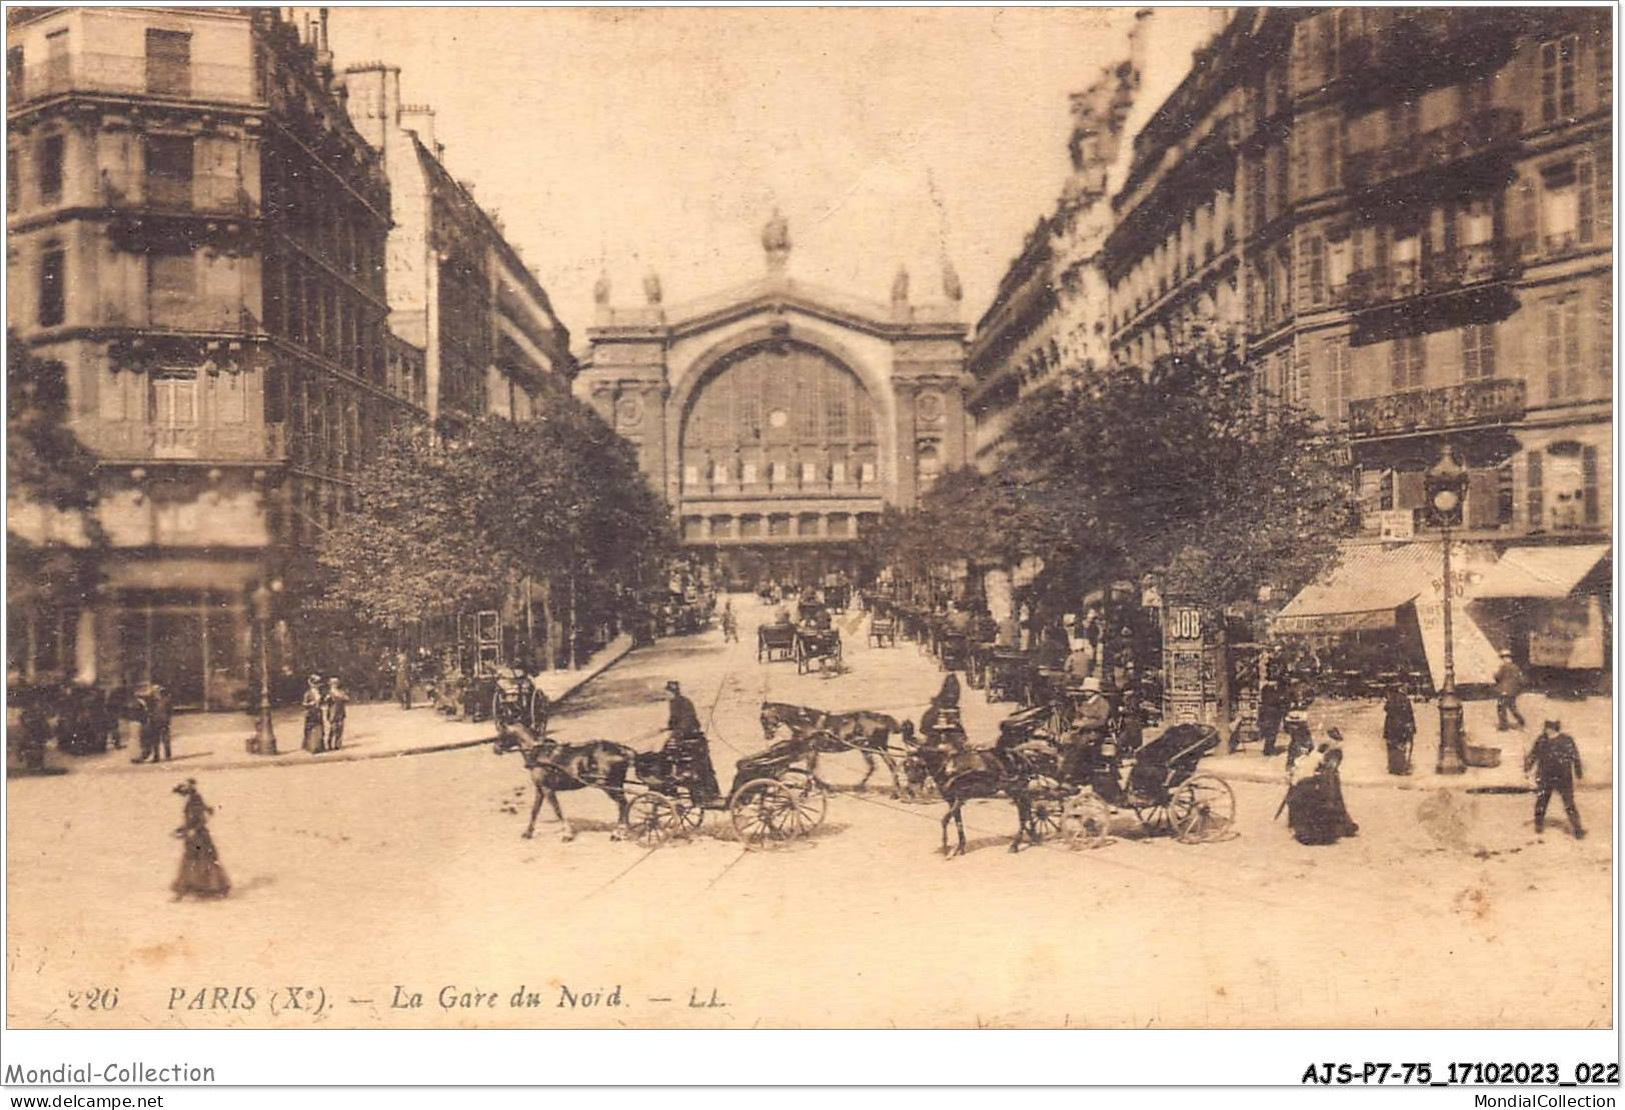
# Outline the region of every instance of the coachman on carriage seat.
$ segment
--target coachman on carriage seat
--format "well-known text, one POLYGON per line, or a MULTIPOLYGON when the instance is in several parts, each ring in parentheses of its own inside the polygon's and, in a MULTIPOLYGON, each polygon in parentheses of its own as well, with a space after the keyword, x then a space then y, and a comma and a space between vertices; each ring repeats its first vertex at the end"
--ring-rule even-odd
POLYGON ((663 751, 677 764, 685 764, 694 775, 696 800, 701 806, 714 804, 722 799, 709 751, 709 746, 692 702, 681 693, 680 684, 673 679, 666 684, 670 702, 667 730, 670 735, 663 751))

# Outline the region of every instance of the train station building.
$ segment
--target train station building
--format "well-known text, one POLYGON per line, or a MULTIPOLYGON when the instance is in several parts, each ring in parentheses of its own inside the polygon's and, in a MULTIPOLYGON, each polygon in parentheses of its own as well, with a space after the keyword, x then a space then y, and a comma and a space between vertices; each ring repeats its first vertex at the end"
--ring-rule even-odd
POLYGON ((595 288, 596 316, 575 388, 636 449, 644 471, 673 507, 686 549, 713 553, 719 567, 736 582, 790 576, 800 579, 837 569, 854 569, 856 540, 888 504, 909 507, 943 472, 966 464, 969 432, 965 408, 964 339, 958 280, 945 265, 940 299, 920 304, 910 299, 908 274, 899 270, 888 303, 872 302, 795 279, 789 273, 790 242, 786 222, 776 214, 763 231, 766 272, 758 280, 701 300, 667 306, 657 277, 646 278, 642 305, 613 305, 607 278, 595 288))

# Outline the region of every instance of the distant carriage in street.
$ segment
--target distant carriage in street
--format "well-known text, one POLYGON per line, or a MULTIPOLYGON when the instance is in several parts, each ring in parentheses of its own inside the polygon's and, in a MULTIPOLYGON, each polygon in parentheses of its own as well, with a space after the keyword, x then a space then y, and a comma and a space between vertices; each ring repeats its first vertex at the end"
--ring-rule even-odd
POLYGON ((758 625, 758 662, 787 661, 795 657, 797 638, 797 631, 795 625, 788 623, 758 625))
POLYGON ((882 616, 879 609, 872 615, 867 636, 869 644, 874 647, 896 647, 898 634, 897 619, 890 615, 882 616))
POLYGON ((832 661, 839 667, 843 656, 841 633, 834 629, 813 629, 803 628, 795 632, 794 654, 799 674, 804 674, 811 670, 815 661, 821 671, 832 661))
POLYGON ((841 583, 824 587, 824 595, 825 605, 831 612, 842 613, 847 611, 851 598, 851 588, 841 583))

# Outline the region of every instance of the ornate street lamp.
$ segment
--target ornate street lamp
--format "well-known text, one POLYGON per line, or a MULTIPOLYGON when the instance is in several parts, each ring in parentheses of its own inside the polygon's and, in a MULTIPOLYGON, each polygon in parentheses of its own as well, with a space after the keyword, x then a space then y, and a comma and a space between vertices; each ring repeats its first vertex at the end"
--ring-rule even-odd
POLYGON ((250 594, 253 615, 258 628, 259 649, 258 653, 259 675, 258 710, 255 732, 247 742, 248 754, 277 755, 278 751, 272 718, 270 687, 269 639, 271 624, 273 598, 283 587, 281 580, 273 578, 269 583, 261 581, 250 594))
POLYGON ((1440 738, 1436 772, 1440 774, 1460 774, 1465 772, 1462 703, 1455 685, 1453 645, 1453 585, 1451 561, 1451 529, 1461 524, 1463 519, 1462 506, 1468 482, 1468 473, 1455 459, 1453 450, 1446 447, 1439 462, 1425 474, 1424 487, 1433 521, 1442 531, 1444 667, 1443 683, 1439 692, 1440 738))

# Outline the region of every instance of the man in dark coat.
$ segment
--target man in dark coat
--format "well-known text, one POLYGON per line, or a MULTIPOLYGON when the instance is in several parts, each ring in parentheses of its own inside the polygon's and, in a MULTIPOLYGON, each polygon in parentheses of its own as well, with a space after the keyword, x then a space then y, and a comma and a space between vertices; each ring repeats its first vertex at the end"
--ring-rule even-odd
POLYGON ((1277 755, 1279 733, 1286 711, 1285 694, 1279 681, 1272 677, 1266 677, 1260 688, 1257 726, 1259 737, 1263 741, 1262 754, 1267 757, 1277 755))
POLYGON ((1517 699, 1523 690, 1524 676, 1512 659, 1510 650, 1501 650, 1500 655, 1502 661, 1494 676, 1494 685, 1496 693, 1496 706, 1499 731, 1506 731, 1510 728, 1509 719, 1515 720, 1519 728, 1526 727, 1526 723, 1517 706, 1517 699))
POLYGON ((1562 732, 1560 720, 1545 720, 1543 730, 1525 758, 1524 771, 1535 770, 1536 788, 1534 823, 1537 836, 1543 833, 1545 815, 1552 794, 1555 790, 1561 797, 1572 833, 1577 840, 1583 838, 1585 833, 1574 799, 1574 781, 1584 776, 1579 754, 1573 738, 1562 732))
POLYGON ((696 801, 703 806, 721 801, 721 794, 710 755, 708 743, 693 703, 681 692, 680 684, 673 679, 665 685, 669 696, 668 732, 669 738, 664 749, 675 765, 688 770, 695 785, 696 801))
POLYGON ((1411 754, 1416 730, 1416 725, 1413 708, 1409 700, 1397 685, 1389 688, 1385 697, 1383 735, 1387 745, 1389 774, 1408 775, 1412 772, 1411 754))

